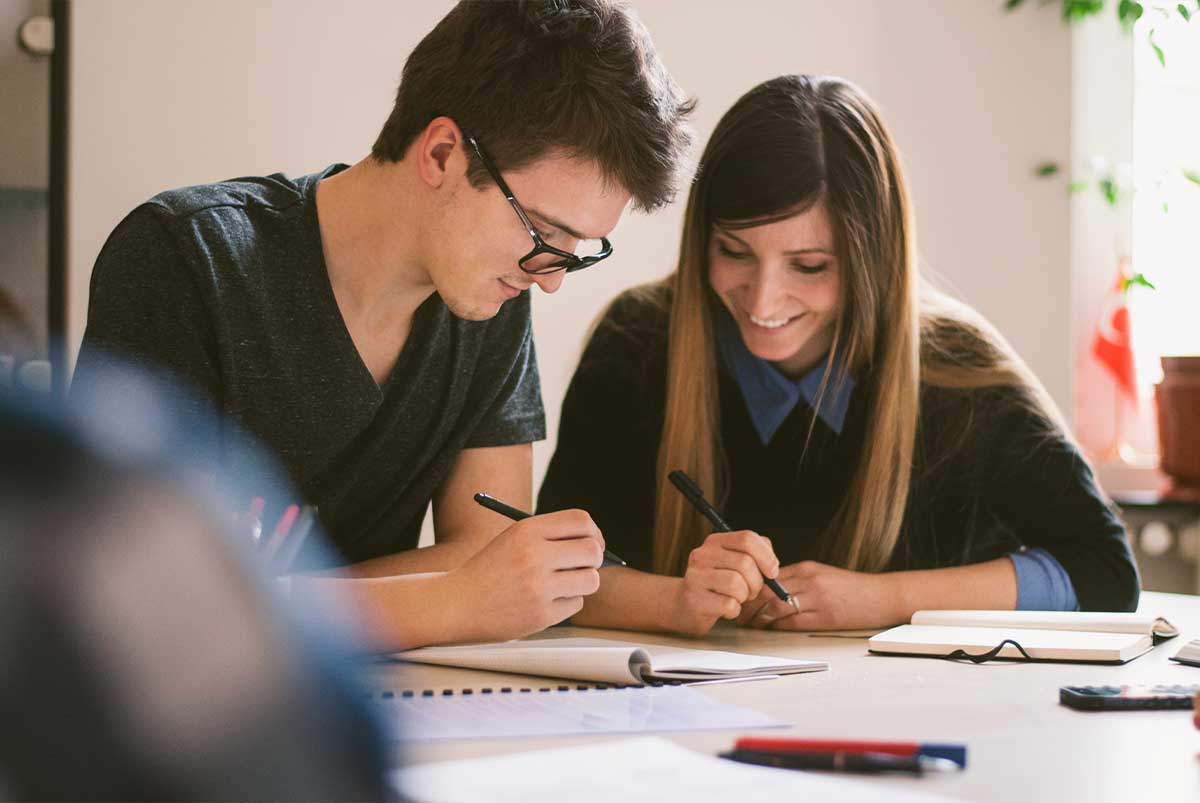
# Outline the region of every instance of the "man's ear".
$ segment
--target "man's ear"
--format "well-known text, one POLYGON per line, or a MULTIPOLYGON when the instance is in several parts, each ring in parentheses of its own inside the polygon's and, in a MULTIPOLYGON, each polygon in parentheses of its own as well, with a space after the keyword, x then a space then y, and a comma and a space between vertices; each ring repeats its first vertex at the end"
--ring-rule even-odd
POLYGON ((439 188, 448 180, 457 175, 465 175, 467 164, 462 148, 464 137, 461 130, 452 118, 442 116, 433 119, 420 134, 414 144, 417 172, 421 179, 431 188, 439 188))

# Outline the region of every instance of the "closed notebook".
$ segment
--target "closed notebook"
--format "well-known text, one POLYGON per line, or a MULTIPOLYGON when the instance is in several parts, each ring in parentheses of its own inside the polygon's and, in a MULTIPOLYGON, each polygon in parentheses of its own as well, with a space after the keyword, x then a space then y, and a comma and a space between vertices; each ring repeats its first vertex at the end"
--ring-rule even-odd
POLYGON ((828 663, 719 651, 687 649, 590 638, 553 638, 472 645, 422 648, 395 654, 399 660, 500 672, 582 680, 620 685, 650 685, 658 683, 693 682, 745 679, 827 670, 828 663))
MULTIPOLYGON (((947 657, 961 650, 969 656, 988 653, 1006 640, 1017 642, 1033 660, 1084 662, 1124 663, 1145 653, 1157 642, 1178 635, 1178 630, 1163 618, 1136 613, 944 610, 940 611, 917 611, 909 624, 893 628, 868 639, 868 650, 873 653, 947 657)), ((993 657, 1027 660, 1015 646, 1007 644, 993 657)))

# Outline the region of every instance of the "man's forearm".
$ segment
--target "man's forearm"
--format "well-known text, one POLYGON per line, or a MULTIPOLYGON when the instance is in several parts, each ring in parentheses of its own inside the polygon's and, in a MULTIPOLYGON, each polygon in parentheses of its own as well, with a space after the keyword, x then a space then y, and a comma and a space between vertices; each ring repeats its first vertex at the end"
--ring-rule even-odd
POLYGON ((460 566, 477 552, 484 545, 463 541, 448 541, 426 547, 391 554, 343 567, 335 571, 336 575, 358 578, 380 578, 397 575, 452 571, 460 566))
POLYGON ((290 597, 306 598, 328 609, 344 615, 352 620, 352 629, 358 636, 358 646, 366 652, 387 653, 434 644, 464 640, 475 635, 463 631, 459 595, 454 594, 449 576, 443 573, 426 573, 378 578, 355 578, 324 575, 296 575, 291 578, 290 597))

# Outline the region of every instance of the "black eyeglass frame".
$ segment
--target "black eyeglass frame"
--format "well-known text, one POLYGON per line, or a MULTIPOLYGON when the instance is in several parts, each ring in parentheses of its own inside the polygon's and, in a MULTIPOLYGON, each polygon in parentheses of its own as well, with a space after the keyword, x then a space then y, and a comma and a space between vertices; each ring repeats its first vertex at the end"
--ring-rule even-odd
POLYGON ((562 270, 572 273, 591 266, 609 257, 613 251, 610 241, 605 237, 601 237, 601 251, 595 254, 582 257, 567 251, 557 248, 545 242, 491 160, 473 136, 465 136, 466 140, 470 145, 517 215, 523 226, 534 242, 534 248, 518 261, 518 265, 523 272, 533 275, 546 275, 562 270), (532 259, 547 252, 561 258, 543 268, 529 268, 525 265, 532 259))

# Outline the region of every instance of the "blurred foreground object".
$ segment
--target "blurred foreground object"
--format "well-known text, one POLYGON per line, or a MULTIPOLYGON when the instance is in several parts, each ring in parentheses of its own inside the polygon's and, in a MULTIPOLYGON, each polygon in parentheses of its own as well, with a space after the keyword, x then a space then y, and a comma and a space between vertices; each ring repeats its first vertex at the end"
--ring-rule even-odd
POLYGON ((0 398, 0 757, 0 798, 33 799, 375 800, 388 798, 379 734, 348 677, 349 651, 322 635, 320 614, 286 611, 229 530, 221 481, 188 470, 190 424, 162 406, 156 388, 123 378, 119 398, 99 392, 68 414, 43 398, 32 404, 0 398))

